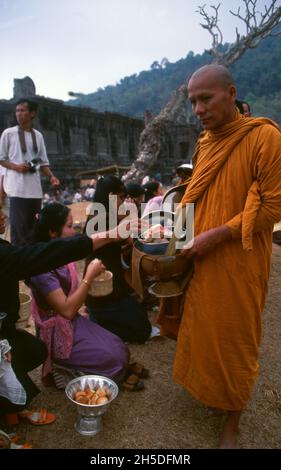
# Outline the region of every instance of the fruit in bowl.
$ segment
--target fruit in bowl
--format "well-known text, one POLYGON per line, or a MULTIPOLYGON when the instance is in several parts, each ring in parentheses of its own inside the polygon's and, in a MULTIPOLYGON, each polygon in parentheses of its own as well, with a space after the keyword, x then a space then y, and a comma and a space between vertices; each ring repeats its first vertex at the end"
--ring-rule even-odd
POLYGON ((66 387, 65 392, 68 398, 76 405, 78 413, 78 418, 75 424, 75 428, 80 434, 90 436, 94 435, 102 430, 102 416, 108 409, 111 402, 118 396, 118 385, 112 380, 103 376, 93 375, 85 375, 74 379, 69 382, 66 387))
POLYGON ((85 404, 88 405, 99 405, 104 404, 108 402, 111 396, 108 391, 104 388, 100 387, 97 390, 89 388, 88 388, 84 390, 79 390, 74 393, 73 398, 73 399, 79 403, 85 404))

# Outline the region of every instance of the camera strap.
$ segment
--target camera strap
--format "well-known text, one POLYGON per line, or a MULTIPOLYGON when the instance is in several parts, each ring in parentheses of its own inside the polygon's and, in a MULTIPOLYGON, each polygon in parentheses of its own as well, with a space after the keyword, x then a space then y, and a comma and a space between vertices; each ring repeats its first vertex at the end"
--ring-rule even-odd
MULTIPOLYGON (((21 147, 21 150, 23 154, 26 154, 27 150, 25 138, 24 129, 19 126, 18 127, 18 131, 19 139, 21 147)), ((38 152, 38 148, 36 138, 36 136, 33 128, 30 129, 32 139, 33 149, 34 153, 37 154, 38 152)))

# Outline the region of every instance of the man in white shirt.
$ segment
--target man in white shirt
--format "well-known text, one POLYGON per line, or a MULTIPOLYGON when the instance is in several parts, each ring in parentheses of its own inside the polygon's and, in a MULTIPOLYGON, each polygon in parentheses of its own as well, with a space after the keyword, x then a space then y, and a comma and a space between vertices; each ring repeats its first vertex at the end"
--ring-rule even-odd
POLYGON ((4 190, 4 180, 5 170, 0 164, 0 202, 3 206, 5 201, 6 195, 6 194, 4 190))
POLYGON ((59 180, 54 176, 49 167, 49 161, 47 155, 43 137, 40 132, 32 128, 32 121, 36 114, 38 106, 37 103, 27 99, 21 99, 16 104, 16 118, 19 126, 8 128, 2 133, 0 144, 0 164, 5 168, 4 185, 4 189, 10 200, 10 217, 11 239, 12 244, 19 245, 25 244, 32 229, 34 224, 34 216, 41 210, 42 190, 39 168, 42 173, 50 178, 50 182, 52 186, 59 186, 59 180))
MULTIPOLYGON (((2 205, 3 209, 7 214, 7 204, 8 200, 6 196, 6 194, 4 190, 4 182, 5 168, 0 165, 0 205, 2 205)), ((7 229, 7 221, 6 224, 5 232, 2 233, 4 234, 0 234, 0 238, 6 239, 7 229)))

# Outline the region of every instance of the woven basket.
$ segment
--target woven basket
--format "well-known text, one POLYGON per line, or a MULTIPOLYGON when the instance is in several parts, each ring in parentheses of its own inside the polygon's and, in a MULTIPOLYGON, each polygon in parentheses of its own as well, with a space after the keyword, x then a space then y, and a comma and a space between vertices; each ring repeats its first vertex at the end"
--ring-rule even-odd
POLYGON ((113 289, 113 276, 112 272, 109 271, 105 271, 102 273, 94 279, 92 283, 88 293, 92 296, 95 297, 99 297, 108 295, 112 293, 113 289))
POLYGON ((26 293, 20 292, 19 294, 20 302, 19 319, 16 323, 16 327, 19 328, 25 328, 28 326, 28 322, 31 312, 31 299, 30 295, 26 293))

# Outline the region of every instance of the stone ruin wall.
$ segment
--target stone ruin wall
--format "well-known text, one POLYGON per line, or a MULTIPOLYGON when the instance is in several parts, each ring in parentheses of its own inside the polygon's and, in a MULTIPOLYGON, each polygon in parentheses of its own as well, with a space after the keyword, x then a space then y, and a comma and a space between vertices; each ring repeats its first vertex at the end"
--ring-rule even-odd
MULTIPOLYGON (((34 127, 43 133, 51 167, 57 177, 65 184, 79 184, 80 177, 79 173, 83 171, 94 170, 98 168, 115 164, 125 166, 131 165, 137 155, 139 137, 144 127, 144 123, 141 119, 132 118, 109 112, 101 113, 89 108, 77 107, 66 105, 61 101, 35 95, 35 86, 30 95, 39 105, 38 115, 34 120, 34 127)), ((190 162, 197 136, 194 126, 172 126, 165 131, 161 147, 160 157, 151 173, 160 172, 164 180, 169 181, 172 169, 176 167, 179 162, 190 162)), ((19 99, 19 95, 22 91, 18 79, 15 83, 17 92, 12 100, 0 100, 0 134, 5 128, 16 125, 15 114, 15 100, 19 99)))

